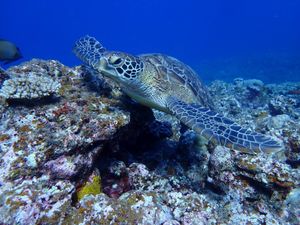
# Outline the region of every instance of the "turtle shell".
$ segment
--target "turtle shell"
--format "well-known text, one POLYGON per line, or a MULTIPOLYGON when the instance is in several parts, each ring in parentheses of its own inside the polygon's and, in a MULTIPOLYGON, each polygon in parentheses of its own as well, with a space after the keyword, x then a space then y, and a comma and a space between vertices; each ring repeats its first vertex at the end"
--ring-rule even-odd
POLYGON ((177 59, 173 57, 162 54, 158 54, 144 54, 139 56, 144 62, 152 64, 156 70, 158 78, 162 83, 168 80, 169 84, 167 86, 173 88, 168 89, 169 95, 177 98, 186 102, 186 98, 189 97, 190 101, 187 102, 199 104, 206 107, 213 108, 213 103, 210 95, 206 87, 201 80, 197 73, 190 67, 177 59))

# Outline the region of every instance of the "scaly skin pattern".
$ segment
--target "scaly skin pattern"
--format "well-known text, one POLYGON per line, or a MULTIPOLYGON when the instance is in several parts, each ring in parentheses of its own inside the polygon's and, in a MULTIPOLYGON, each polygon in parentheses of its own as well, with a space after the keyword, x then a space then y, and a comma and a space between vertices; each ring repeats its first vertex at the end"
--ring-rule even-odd
POLYGON ((257 153, 262 152, 271 153, 275 149, 279 147, 277 142, 273 140, 269 137, 239 126, 238 124, 211 110, 207 108, 197 105, 187 104, 178 100, 174 98, 170 97, 167 102, 169 108, 171 112, 185 124, 201 135, 209 140, 226 147, 243 152, 248 153, 257 153))

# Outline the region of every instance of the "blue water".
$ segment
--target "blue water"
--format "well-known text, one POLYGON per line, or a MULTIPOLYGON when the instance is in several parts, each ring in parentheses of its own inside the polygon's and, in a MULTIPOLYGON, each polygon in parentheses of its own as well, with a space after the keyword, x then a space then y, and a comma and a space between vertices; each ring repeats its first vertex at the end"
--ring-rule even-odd
POLYGON ((0 37, 15 42, 21 49, 24 56, 23 61, 33 58, 56 59, 65 64, 72 66, 80 63, 72 53, 71 49, 74 41, 83 35, 90 34, 100 40, 107 49, 124 51, 136 54, 154 52, 161 52, 178 58, 194 68, 206 82, 216 79, 231 81, 234 77, 257 78, 267 82, 300 81, 300 0, 246 0, 232 1, 212 0, 208 1, 196 0, 174 1, 152 0, 92 0, 79 1, 37 0, 1 1, 0 26, 0 37))

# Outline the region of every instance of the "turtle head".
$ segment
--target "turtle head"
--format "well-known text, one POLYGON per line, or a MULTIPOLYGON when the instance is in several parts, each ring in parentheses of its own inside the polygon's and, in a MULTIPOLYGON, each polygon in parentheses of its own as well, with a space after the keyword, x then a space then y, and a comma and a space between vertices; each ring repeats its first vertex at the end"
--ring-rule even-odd
POLYGON ((73 50, 77 57, 85 63, 105 76, 109 77, 117 82, 126 83, 130 82, 135 81, 143 70, 144 65, 140 58, 135 56, 120 52, 108 51, 102 46, 102 44, 93 37, 87 35, 83 37, 76 41, 73 50))
POLYGON ((98 64, 95 68, 105 76, 109 77, 118 82, 125 83, 127 83, 136 80, 141 72, 142 72, 144 67, 143 63, 140 59, 139 57, 133 56, 125 53, 119 52, 104 52, 100 59, 98 64))

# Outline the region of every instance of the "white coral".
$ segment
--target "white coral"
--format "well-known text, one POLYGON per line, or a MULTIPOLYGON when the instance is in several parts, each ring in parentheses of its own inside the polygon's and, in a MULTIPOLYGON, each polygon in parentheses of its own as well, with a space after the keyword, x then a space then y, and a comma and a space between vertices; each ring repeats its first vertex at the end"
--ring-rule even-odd
POLYGON ((61 86, 59 82, 47 77, 38 76, 34 74, 28 74, 30 75, 19 77, 15 77, 4 81, 2 88, 0 91, 0 96, 2 96, 6 99, 32 99, 45 97, 57 93, 59 89, 61 86))

